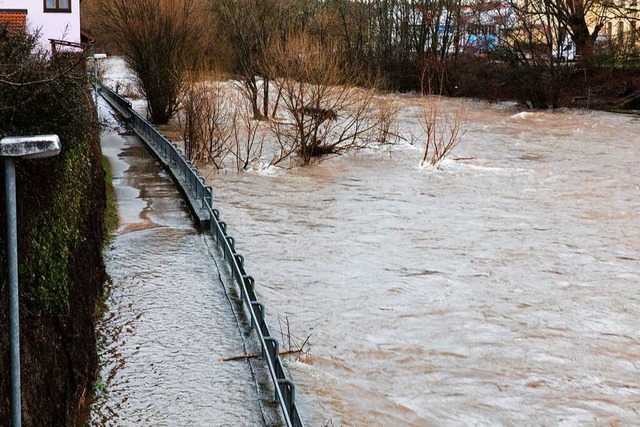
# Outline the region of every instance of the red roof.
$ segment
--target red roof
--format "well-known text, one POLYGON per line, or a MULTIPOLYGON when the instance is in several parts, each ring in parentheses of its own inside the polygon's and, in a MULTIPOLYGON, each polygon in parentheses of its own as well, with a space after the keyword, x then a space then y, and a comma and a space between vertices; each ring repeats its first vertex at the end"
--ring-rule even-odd
POLYGON ((4 13, 0 13, 0 28, 5 28, 12 32, 24 32, 26 29, 26 13, 2 12, 4 13))

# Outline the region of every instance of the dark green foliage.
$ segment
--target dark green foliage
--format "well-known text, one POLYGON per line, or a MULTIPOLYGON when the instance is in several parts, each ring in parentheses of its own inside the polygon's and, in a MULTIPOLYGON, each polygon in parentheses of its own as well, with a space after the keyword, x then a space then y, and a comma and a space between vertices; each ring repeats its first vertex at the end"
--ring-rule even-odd
POLYGON ((30 310, 61 314, 65 312, 67 304, 67 269, 69 258, 78 239, 84 205, 83 197, 91 180, 92 156, 90 128, 93 113, 89 104, 84 73, 77 68, 83 56, 73 55, 59 56, 53 61, 48 60, 45 54, 36 52, 36 38, 28 35, 22 37, 6 35, 0 39, 0 62, 3 76, 10 81, 0 84, 0 136, 58 133, 63 146, 61 155, 53 159, 17 162, 17 172, 20 248, 19 271, 23 290, 30 310))
MULTIPOLYGON (((101 293, 104 274, 101 252, 104 229, 104 183, 95 113, 84 69, 84 52, 73 54, 60 54, 53 60, 37 50, 37 37, 29 35, 12 35, 0 32, 0 138, 9 135, 58 134, 62 143, 62 153, 55 158, 17 161, 18 247, 20 302, 23 417, 25 425, 77 425, 78 403, 92 379, 97 362, 95 348, 94 319, 95 307, 101 293)), ((4 172, 0 177, 0 259, 0 291, 2 295, 0 307, 0 365, 8 366, 8 334, 6 297, 4 178, 4 172)), ((0 374, 0 425, 8 425, 8 377, 0 374)))
POLYGON ((117 203, 114 186, 113 185, 113 176, 112 169, 107 157, 103 157, 103 169, 105 173, 106 195, 105 220, 105 225, 104 229, 106 238, 104 243, 108 243, 112 237, 112 233, 116 230, 118 223, 117 203))

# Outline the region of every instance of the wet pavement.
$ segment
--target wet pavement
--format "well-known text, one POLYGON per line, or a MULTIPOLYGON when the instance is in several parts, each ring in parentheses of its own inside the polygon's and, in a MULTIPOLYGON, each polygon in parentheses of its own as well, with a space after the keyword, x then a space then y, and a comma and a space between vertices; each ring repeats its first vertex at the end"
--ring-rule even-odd
POLYGON ((107 271, 111 278, 103 317, 98 326, 98 349, 101 365, 96 398, 90 407, 89 424, 111 426, 175 426, 179 425, 254 426, 265 425, 264 410, 259 400, 253 368, 247 361, 223 362, 223 358, 246 353, 245 331, 239 326, 221 276, 207 239, 195 230, 189 214, 171 180, 138 139, 123 130, 101 99, 101 116, 108 124, 102 134, 103 153, 109 159, 113 172, 113 181, 118 202, 119 228, 105 255, 107 271))

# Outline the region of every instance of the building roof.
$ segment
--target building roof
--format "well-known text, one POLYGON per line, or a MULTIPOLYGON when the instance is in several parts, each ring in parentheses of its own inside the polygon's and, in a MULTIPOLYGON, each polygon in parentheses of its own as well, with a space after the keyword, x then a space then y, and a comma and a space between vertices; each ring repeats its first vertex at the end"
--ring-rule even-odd
POLYGON ((26 21, 27 15, 26 11, 22 10, 14 11, 4 10, 0 10, 0 29, 5 29, 12 32, 24 32, 26 29, 26 21))

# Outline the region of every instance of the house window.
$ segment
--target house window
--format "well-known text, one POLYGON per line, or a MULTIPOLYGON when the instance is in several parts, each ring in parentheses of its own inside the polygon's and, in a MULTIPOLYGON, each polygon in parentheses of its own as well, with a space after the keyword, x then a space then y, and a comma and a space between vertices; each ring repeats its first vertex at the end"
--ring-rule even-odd
POLYGON ((71 0, 44 0, 44 12, 71 12, 71 3, 70 5, 71 0))

